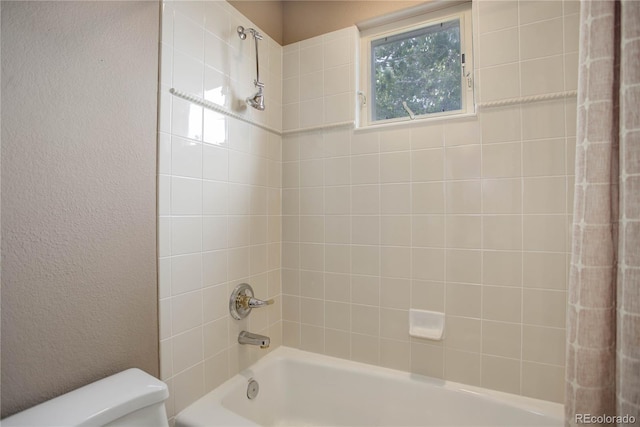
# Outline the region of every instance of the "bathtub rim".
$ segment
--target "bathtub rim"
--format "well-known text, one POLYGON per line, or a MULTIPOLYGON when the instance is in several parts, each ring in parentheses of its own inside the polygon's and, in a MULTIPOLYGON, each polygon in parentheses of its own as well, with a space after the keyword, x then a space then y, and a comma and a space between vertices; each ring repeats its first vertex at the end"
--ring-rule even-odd
POLYGON ((502 402, 522 410, 539 414, 555 419, 560 423, 564 423, 564 404, 504 392, 427 376, 423 375, 336 357, 302 350, 285 346, 278 346, 249 367, 242 370, 214 389, 204 395, 177 414, 175 418, 175 427, 198 425, 192 421, 195 415, 203 410, 215 411, 216 415, 228 426, 259 426, 256 423, 226 408, 222 403, 223 398, 233 389, 246 383, 260 373, 267 364, 290 360, 323 365, 339 369, 347 369, 354 372, 409 381, 416 381, 453 391, 465 393, 492 400, 502 402))

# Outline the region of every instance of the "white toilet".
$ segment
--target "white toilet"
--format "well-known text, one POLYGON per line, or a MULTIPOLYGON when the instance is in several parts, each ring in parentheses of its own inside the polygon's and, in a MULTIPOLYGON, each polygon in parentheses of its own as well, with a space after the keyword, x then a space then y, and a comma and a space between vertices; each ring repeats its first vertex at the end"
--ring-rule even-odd
POLYGON ((0 422, 1 427, 22 426, 38 427, 61 426, 69 427, 90 426, 101 426, 117 427, 132 426, 169 427, 164 404, 169 394, 166 384, 139 369, 129 369, 90 384, 6 418, 0 422))

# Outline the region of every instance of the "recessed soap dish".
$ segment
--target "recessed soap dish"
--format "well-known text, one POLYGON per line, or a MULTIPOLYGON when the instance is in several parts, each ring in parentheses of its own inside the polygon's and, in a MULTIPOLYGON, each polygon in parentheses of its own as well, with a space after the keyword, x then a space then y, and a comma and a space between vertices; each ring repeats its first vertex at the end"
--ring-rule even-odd
POLYGON ((444 331, 444 313, 424 310, 411 309, 409 312, 409 335, 413 337, 439 341, 443 339, 444 331))

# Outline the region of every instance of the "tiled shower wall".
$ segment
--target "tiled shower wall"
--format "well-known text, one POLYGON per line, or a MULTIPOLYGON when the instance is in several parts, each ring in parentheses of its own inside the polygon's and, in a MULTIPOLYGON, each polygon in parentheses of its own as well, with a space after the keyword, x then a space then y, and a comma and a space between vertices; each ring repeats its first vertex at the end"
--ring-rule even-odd
POLYGON ((260 43, 260 69, 265 88, 267 110, 262 113, 252 109, 242 110, 244 98, 254 93, 255 64, 253 38, 241 41, 236 32, 237 25, 252 27, 250 23, 226 2, 180 2, 163 3, 159 137, 159 252, 161 377, 169 386, 168 415, 172 417, 198 398, 253 362, 267 351, 237 344, 237 335, 243 329, 271 336, 271 350, 281 343, 280 273, 281 233, 281 102, 282 48, 267 36, 260 43), (234 286, 243 282, 251 283, 258 298, 275 298, 276 304, 253 312, 248 319, 237 321, 230 318, 228 308, 229 295, 234 286), (219 104, 255 122, 277 130, 271 132, 249 123, 201 107, 170 94, 170 87, 219 104))
POLYGON ((354 26, 288 45, 283 48, 283 62, 288 65, 283 68, 283 131, 290 131, 336 125, 342 123, 353 122, 355 114, 355 101, 356 47, 358 32, 354 26))
MULTIPOLYGON (((357 31, 350 28, 288 46, 283 49, 266 36, 260 46, 262 79, 266 82, 267 111, 237 110, 245 97, 253 93, 253 40, 240 41, 235 32, 236 25, 252 25, 225 2, 164 2, 162 45, 159 152, 159 230, 161 374, 172 390, 168 408, 170 417, 266 352, 235 344, 241 328, 271 336, 273 349, 282 342, 303 349, 555 401, 563 400, 564 330, 569 226, 572 203, 575 98, 479 110, 477 117, 437 121, 366 131, 340 127, 305 132, 301 129, 353 120, 357 31), (445 311, 448 328, 442 343, 408 338, 408 308, 445 311), (246 322, 231 321, 226 304, 232 287, 245 280, 253 285, 259 298, 274 297, 276 305, 254 312, 246 322), (273 132, 199 107, 169 94, 170 87, 213 101, 277 132, 273 132), (296 133, 279 137, 281 126, 296 133)), ((576 89, 578 2, 474 2, 475 76, 477 101, 483 102, 576 89)))
MULTIPOLYGON (((573 187, 573 156, 575 141, 575 98, 479 109, 477 117, 443 120, 368 131, 345 127, 287 134, 283 139, 283 209, 282 276, 283 344, 293 347, 562 403, 563 397, 566 288, 573 187), (414 339, 408 336, 408 310, 414 308, 446 312, 446 334, 442 342, 414 339)), ((557 1, 479 1, 473 2, 476 98, 482 102, 575 90, 577 75, 578 3, 557 1)), ((335 87, 332 77, 345 65, 326 62, 338 56, 327 47, 327 35, 285 47, 284 66, 285 130, 326 122, 327 82, 335 87), (307 54, 315 48, 322 56, 307 54)))

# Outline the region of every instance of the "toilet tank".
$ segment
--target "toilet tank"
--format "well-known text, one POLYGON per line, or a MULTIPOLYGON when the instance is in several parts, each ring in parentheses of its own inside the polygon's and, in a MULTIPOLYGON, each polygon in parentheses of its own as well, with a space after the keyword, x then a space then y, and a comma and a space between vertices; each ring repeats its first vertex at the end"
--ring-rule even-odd
POLYGON ((168 423, 164 403, 169 394, 166 384, 139 369, 132 368, 77 389, 6 418, 0 422, 2 427, 25 426, 66 426, 70 427, 89 426, 134 426, 167 427, 168 423))

